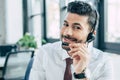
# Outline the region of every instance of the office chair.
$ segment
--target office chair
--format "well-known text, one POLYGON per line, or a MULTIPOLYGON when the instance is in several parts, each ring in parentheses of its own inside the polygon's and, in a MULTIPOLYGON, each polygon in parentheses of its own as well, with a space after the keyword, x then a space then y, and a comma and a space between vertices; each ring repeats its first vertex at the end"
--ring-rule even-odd
POLYGON ((6 56, 7 53, 13 51, 17 51, 17 45, 15 44, 11 44, 13 45, 0 45, 0 56, 2 57, 6 56))
POLYGON ((26 71, 25 75, 24 80, 29 80, 29 77, 32 66, 34 59, 35 58, 31 58, 31 60, 30 60, 28 65, 26 71))
POLYGON ((4 66, 2 74, 2 78, 5 80, 23 80, 24 78, 25 73, 27 68, 27 66, 30 60, 33 56, 34 55, 34 51, 32 50, 23 50, 25 51, 20 51, 10 52, 7 54, 4 66))

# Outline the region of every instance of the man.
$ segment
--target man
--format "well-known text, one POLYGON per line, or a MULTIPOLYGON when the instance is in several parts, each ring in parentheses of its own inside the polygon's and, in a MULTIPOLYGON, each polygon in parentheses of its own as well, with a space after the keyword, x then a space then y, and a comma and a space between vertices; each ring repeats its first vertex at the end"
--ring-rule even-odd
POLYGON ((112 80, 112 66, 109 58, 101 51, 90 46, 89 43, 94 39, 95 31, 96 26, 98 22, 98 18, 99 18, 96 10, 95 10, 88 4, 84 2, 79 1, 75 1, 68 4, 67 13, 66 17, 65 18, 64 23, 61 29, 61 41, 50 44, 50 43, 43 46, 36 52, 36 56, 33 58, 35 59, 33 65, 30 75, 29 79, 32 80, 112 80), (67 59, 73 59, 68 70, 68 66, 67 59), (69 70, 69 74, 68 72, 69 70))

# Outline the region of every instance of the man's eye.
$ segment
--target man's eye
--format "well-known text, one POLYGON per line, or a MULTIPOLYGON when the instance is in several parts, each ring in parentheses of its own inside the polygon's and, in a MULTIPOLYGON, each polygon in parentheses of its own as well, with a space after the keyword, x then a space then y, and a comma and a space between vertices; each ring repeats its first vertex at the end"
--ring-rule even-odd
POLYGON ((62 25, 67 26, 69 25, 65 23, 62 25))
POLYGON ((80 26, 74 26, 74 29, 80 29, 80 26))

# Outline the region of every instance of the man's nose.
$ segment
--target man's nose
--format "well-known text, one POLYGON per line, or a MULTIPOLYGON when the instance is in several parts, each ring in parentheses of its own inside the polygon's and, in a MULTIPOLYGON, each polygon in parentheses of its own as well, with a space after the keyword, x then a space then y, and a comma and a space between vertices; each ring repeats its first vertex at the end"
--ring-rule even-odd
POLYGON ((67 27, 64 32, 65 35, 70 35, 70 37, 73 33, 72 29, 69 27, 67 27))

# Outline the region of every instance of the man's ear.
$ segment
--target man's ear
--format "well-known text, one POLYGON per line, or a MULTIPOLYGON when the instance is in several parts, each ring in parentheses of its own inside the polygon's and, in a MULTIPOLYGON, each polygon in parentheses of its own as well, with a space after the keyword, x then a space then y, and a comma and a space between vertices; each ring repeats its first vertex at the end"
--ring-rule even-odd
POLYGON ((93 34, 96 35, 96 30, 94 30, 93 34))

